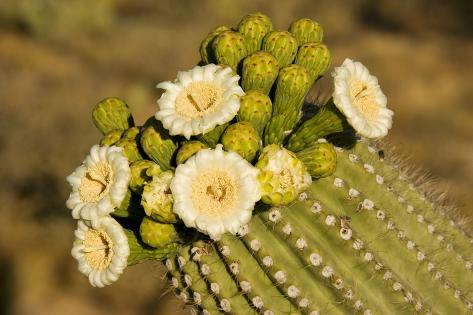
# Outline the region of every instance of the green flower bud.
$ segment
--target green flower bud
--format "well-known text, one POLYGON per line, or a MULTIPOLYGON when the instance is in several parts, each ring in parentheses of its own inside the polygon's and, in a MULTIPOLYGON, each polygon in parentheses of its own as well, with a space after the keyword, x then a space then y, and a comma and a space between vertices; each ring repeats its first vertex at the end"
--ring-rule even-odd
POLYGON ((250 14, 244 17, 240 22, 238 26, 238 31, 245 36, 247 46, 247 50, 248 54, 252 53, 261 49, 263 37, 269 32, 273 30, 273 26, 271 22, 268 17, 260 13, 258 14, 250 14), (266 18, 262 18, 263 15, 266 18))
POLYGON ((309 90, 311 83, 308 72, 304 67, 297 65, 291 65, 281 69, 276 85, 273 107, 273 114, 282 114, 294 110, 298 112, 301 110, 305 97, 309 90))
POLYGON ((124 229, 125 234, 126 234, 130 250, 130 254, 127 262, 128 266, 134 265, 148 260, 162 260, 166 258, 172 257, 176 255, 180 247, 180 244, 176 242, 165 245, 158 248, 153 248, 149 246, 142 241, 140 236, 138 232, 128 229, 124 229))
POLYGON ((216 62, 220 64, 224 64, 230 66, 236 72, 241 60, 247 56, 247 53, 245 37, 241 34, 237 32, 231 31, 223 31, 215 37, 212 43, 213 52, 215 56, 216 62))
POLYGON ((152 117, 147 121, 143 127, 140 140, 142 148, 146 154, 164 170, 170 169, 172 160, 177 149, 177 145, 176 145, 166 129, 164 129, 161 122, 152 117))
POLYGON ((190 141, 185 143, 184 143, 179 149, 176 156, 176 164, 181 164, 186 162, 189 158, 202 149, 208 148, 208 146, 201 142, 197 141, 190 141))
POLYGON ((311 179, 310 175, 307 171, 305 165, 291 152, 275 144, 264 148, 255 166, 260 170, 258 177, 262 194, 262 201, 267 204, 274 205, 285 205, 290 203, 295 200, 300 193, 309 187, 311 183, 311 179))
POLYGON ((225 130, 228 127, 229 123, 224 123, 226 124, 216 126, 215 128, 208 132, 204 134, 198 135, 197 138, 200 142, 202 142, 207 145, 211 148, 215 148, 218 143, 219 143, 221 135, 225 130))
POLYGON ((100 144, 100 145, 105 146, 110 146, 114 145, 117 141, 119 141, 122 135, 123 131, 121 130, 114 130, 105 134, 103 138, 101 139, 100 144))
POLYGON ((157 221, 164 223, 175 223, 178 221, 177 217, 172 210, 173 202, 173 197, 170 190, 170 186, 173 176, 173 171, 166 171, 158 175, 153 176, 152 181, 146 184, 143 189, 141 204, 145 211, 146 215, 157 221))
POLYGON ((143 159, 143 157, 142 157, 136 141, 131 139, 123 138, 114 144, 117 146, 123 148, 123 152, 124 154, 127 158, 129 162, 130 163, 131 163, 135 161, 143 159))
POLYGON ((139 137, 140 129, 140 128, 135 126, 135 127, 130 128, 128 129, 124 132, 122 137, 125 138, 135 140, 137 141, 139 137))
POLYGON ((143 242, 148 245, 155 248, 159 248, 175 242, 178 240, 178 234, 173 224, 160 223, 153 220, 147 217, 144 217, 141 223, 140 228, 140 235, 143 242))
POLYGON ((291 23, 289 31, 297 40, 300 47, 308 42, 321 43, 323 39, 323 30, 320 24, 310 19, 306 18, 302 18, 291 23))
POLYGON ((329 50, 326 46, 322 44, 310 43, 306 43, 300 47, 298 52, 294 63, 304 67, 308 72, 312 83, 319 77, 323 75, 329 67, 331 63, 331 54, 329 50))
POLYGON ((303 150, 296 153, 297 157, 304 163, 312 177, 317 178, 327 177, 335 172, 337 164, 337 155, 335 150, 332 144, 328 143, 314 143, 308 147, 303 150))
POLYGON ((285 31, 273 31, 268 33, 263 40, 263 50, 267 51, 273 55, 278 61, 279 68, 284 67, 292 63, 296 55, 298 47, 297 41, 289 32, 285 31))
POLYGON ((147 160, 139 160, 134 162, 130 165, 131 175, 131 179, 129 185, 130 189, 134 192, 141 195, 144 185, 152 179, 154 174, 159 175, 161 172, 159 165, 151 161, 147 160))
POLYGON ((106 98, 97 104, 93 110, 92 114, 92 118, 94 123, 99 130, 104 134, 106 134, 114 130, 125 130, 133 126, 134 126, 133 118, 129 110, 128 106, 125 102, 118 98, 106 98))
POLYGON ((262 135, 265 127, 271 117, 272 109, 272 103, 270 98, 265 94, 259 91, 255 90, 249 90, 241 99, 240 103, 240 107, 237 118, 238 121, 246 121, 252 124, 254 128, 255 128, 259 135, 262 135))
POLYGON ((226 129, 222 136, 221 141, 225 150, 229 151, 233 151, 237 153, 246 160, 251 162, 255 157, 259 149, 260 145, 260 139, 256 131, 252 125, 249 122, 243 121, 242 122, 238 122, 231 125, 226 129))
POLYGON ((212 42, 217 36, 218 35, 224 31, 228 31, 232 29, 226 26, 219 26, 212 30, 202 42, 200 46, 200 54, 204 65, 206 64, 213 63, 217 63, 217 61, 214 55, 212 47, 212 42))
POLYGON ((268 52, 262 51, 258 51, 245 58, 243 62, 242 73, 242 87, 244 91, 255 90, 259 90, 268 95, 272 86, 278 75, 279 67, 278 62, 274 56, 268 52))

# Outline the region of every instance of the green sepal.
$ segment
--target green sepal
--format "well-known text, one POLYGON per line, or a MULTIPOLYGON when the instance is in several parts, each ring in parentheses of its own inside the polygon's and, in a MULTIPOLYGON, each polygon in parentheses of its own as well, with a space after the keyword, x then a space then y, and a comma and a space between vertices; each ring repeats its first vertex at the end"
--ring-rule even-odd
POLYGON ((134 140, 127 138, 122 138, 117 143, 116 141, 115 146, 122 147, 124 155, 126 156, 130 164, 131 163, 143 159, 138 146, 138 143, 134 140))
POLYGON ((226 26, 218 26, 212 30, 202 42, 200 46, 200 53, 202 60, 203 64, 217 63, 217 61, 214 54, 212 46, 212 42, 218 35, 224 31, 228 31, 232 29, 231 28, 226 26))
POLYGON ((245 121, 241 121, 233 124, 228 127, 223 134, 221 138, 221 141, 225 150, 235 152, 245 159, 250 162, 255 158, 258 151, 260 147, 260 139, 257 132, 254 128, 250 123, 245 121))
POLYGON ((142 129, 140 141, 142 148, 149 158, 158 164, 163 171, 170 169, 172 165, 172 161, 177 150, 177 145, 171 137, 166 129, 163 127, 161 122, 152 117, 145 123, 142 129))
POLYGON ((140 127, 134 126, 136 127, 132 127, 123 132, 122 138, 125 138, 134 140, 138 141, 140 132, 140 127))
POLYGON ((110 97, 112 98, 107 98, 99 102, 94 108, 92 112, 92 119, 95 125, 104 135, 114 130, 125 130, 133 126, 134 126, 134 121, 128 106, 122 99, 116 98, 110 97))
POLYGON ((279 69, 278 61, 276 59, 271 53, 263 51, 258 51, 244 58, 242 70, 242 87, 245 92, 251 90, 258 90, 268 95, 272 86, 278 75, 279 69))
POLYGON ((208 132, 204 134, 198 135, 196 138, 201 142, 202 142, 207 145, 211 148, 215 148, 218 143, 219 143, 220 139, 221 136, 227 127, 228 127, 229 123, 224 123, 226 124, 216 126, 215 128, 208 132))
POLYGON ((177 242, 179 239, 178 234, 173 224, 170 224, 157 222, 148 217, 144 217, 140 225, 140 236, 142 241, 146 244, 152 247, 156 248, 160 248, 173 243, 177 242))
POLYGON ((130 183, 129 184, 129 188, 135 193, 141 195, 143 190, 144 185, 152 179, 153 175, 157 175, 161 173, 160 167, 152 161, 148 160, 139 160, 134 162, 130 165, 131 175, 130 183))
POLYGON ((233 71, 237 71, 239 65, 243 58, 247 57, 246 41, 244 36, 240 33, 228 30, 230 31, 224 31, 217 35, 212 42, 212 47, 216 62, 217 63, 226 65, 231 67, 233 71))
POLYGON ((100 142, 100 145, 105 146, 111 146, 118 142, 121 139, 123 132, 122 130, 114 130, 109 132, 104 135, 100 142))
POLYGON ((321 43, 323 39, 323 30, 320 24, 310 19, 306 18, 302 18, 291 23, 289 28, 289 32, 296 38, 300 47, 308 42, 321 43))
POLYGON ((331 175, 335 172, 337 164, 337 155, 333 145, 329 143, 319 142, 321 143, 315 143, 296 153, 297 157, 304 163, 308 171, 313 178, 322 178, 331 175))
POLYGON ((267 34, 263 40, 263 50, 270 53, 278 60, 278 64, 280 68, 282 68, 292 63, 297 53, 298 45, 297 41, 289 32, 285 31, 272 31, 267 34))
POLYGON ((272 109, 272 103, 270 98, 265 94, 259 91, 255 90, 246 91, 246 95, 242 96, 240 102, 240 107, 237 118, 238 121, 246 121, 252 124, 260 136, 262 135, 265 127, 269 121, 271 117, 272 109))

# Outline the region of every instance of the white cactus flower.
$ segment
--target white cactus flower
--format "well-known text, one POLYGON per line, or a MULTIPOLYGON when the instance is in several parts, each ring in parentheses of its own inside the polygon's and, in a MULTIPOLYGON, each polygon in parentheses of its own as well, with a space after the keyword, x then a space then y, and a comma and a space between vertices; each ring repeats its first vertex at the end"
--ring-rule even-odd
POLYGON ((259 183, 257 179, 258 170, 234 152, 226 152, 222 149, 222 145, 217 145, 216 149, 203 149, 176 168, 175 175, 170 186, 174 199, 173 212, 179 216, 187 227, 194 228, 218 241, 223 233, 228 232, 235 235, 251 218, 255 203, 260 199, 259 183))
POLYGON ((74 231, 75 238, 73 247, 71 251, 72 256, 78 261, 78 268, 80 272, 87 276, 91 285, 95 287, 103 287, 117 281, 120 276, 127 265, 127 261, 130 251, 128 240, 124 231, 118 222, 109 216, 90 221, 78 220, 78 228, 74 231))
POLYGON ((81 165, 72 174, 67 177, 67 181, 72 186, 72 191, 66 203, 67 207, 72 210, 72 215, 74 219, 79 219, 92 220, 110 214, 116 208, 120 206, 126 195, 131 174, 127 158, 122 152, 122 148, 114 146, 109 147, 94 145, 91 149, 89 154, 81 165))
POLYGON ((155 115, 156 119, 160 120, 165 128, 168 129, 171 135, 183 135, 188 139, 193 135, 205 134, 213 129, 217 126, 228 122, 236 116, 240 106, 240 97, 245 94, 242 89, 238 84, 239 76, 232 73, 231 67, 224 67, 210 64, 203 66, 197 66, 190 70, 178 72, 177 79, 173 82, 168 81, 157 84, 157 87, 165 90, 158 102, 159 109, 155 115))
POLYGON ((346 116, 347 120, 357 133, 368 138, 381 138, 387 135, 388 131, 392 125, 392 120, 393 112, 387 108, 387 99, 381 90, 376 77, 370 74, 368 70, 362 63, 354 61, 346 58, 341 67, 336 67, 332 75, 334 79, 334 86, 333 101, 336 107, 346 116))

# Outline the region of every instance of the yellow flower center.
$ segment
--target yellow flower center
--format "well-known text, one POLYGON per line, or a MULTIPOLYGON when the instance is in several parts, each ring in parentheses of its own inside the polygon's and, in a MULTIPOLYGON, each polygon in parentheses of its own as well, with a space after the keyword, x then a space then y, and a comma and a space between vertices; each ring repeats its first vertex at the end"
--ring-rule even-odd
POLYGON ((112 258, 114 254, 113 247, 113 242, 109 235, 103 231, 97 230, 89 229, 86 233, 84 241, 84 253, 87 264, 91 267, 96 270, 102 270, 106 268, 110 265, 112 258))
POLYGON ((214 111, 216 106, 222 98, 223 92, 221 88, 210 83, 202 82, 195 82, 188 85, 176 98, 176 112, 180 115, 189 119, 200 117, 207 113, 214 111))
POLYGON ((111 167, 108 163, 104 162, 100 162, 92 167, 89 167, 86 174, 82 180, 79 189, 79 193, 81 201, 86 202, 96 202, 102 199, 108 192, 110 188, 111 184, 113 180, 113 171, 111 167))
POLYGON ((283 168, 279 174, 280 187, 284 190, 294 185, 294 181, 293 176, 290 170, 286 168, 283 168))
POLYGON ((210 171, 206 171, 196 177, 192 184, 192 192, 191 197, 193 205, 201 212, 212 215, 220 215, 225 213, 232 209, 236 201, 237 193, 237 188, 233 176, 225 170, 212 170, 210 171))
POLYGON ((358 80, 352 80, 349 85, 350 95, 353 103, 363 115, 367 120, 373 121, 377 119, 379 112, 379 108, 374 95, 372 91, 364 81, 358 80))

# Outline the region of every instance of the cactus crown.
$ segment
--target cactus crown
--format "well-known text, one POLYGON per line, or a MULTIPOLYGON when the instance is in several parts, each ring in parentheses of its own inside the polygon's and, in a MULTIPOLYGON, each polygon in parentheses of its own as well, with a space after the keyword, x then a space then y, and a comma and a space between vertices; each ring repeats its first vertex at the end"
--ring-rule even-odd
POLYGON ((271 20, 261 12, 244 16, 236 29, 216 27, 200 45, 201 66, 178 74, 178 80, 159 84, 167 93, 160 99, 158 112, 141 127, 135 127, 127 105, 119 99, 105 99, 93 111, 94 123, 104 135, 101 147, 95 146, 86 161, 67 178, 73 189, 67 204, 79 225, 72 254, 93 285, 103 286, 117 280, 124 267, 149 259, 164 260, 168 277, 176 292, 193 311, 205 314, 406 314, 421 313, 461 314, 473 309, 472 241, 466 228, 452 220, 450 211, 422 188, 424 184, 406 176, 406 170, 376 140, 386 135, 392 124, 392 113, 375 77, 360 63, 348 59, 333 71, 335 92, 326 105, 304 112, 304 101, 311 86, 324 74, 331 64, 331 53, 323 41, 323 27, 308 18, 291 23, 288 31, 274 30, 271 20), (201 84, 219 85, 221 95, 230 95, 222 111, 202 110, 198 102, 207 96, 190 87, 201 84), (199 110, 199 117, 178 117, 176 91, 187 91, 186 102, 199 110), (103 255, 105 247, 84 237, 84 232, 107 241, 108 255, 103 255), (98 187, 93 199, 81 198, 81 188, 98 187), (107 189, 100 189, 105 175, 107 189))

